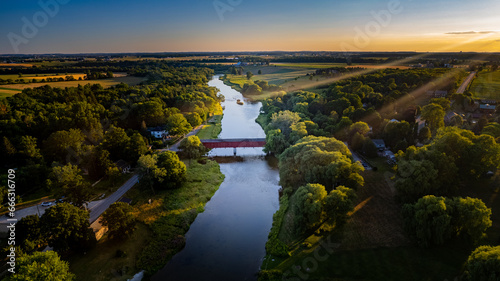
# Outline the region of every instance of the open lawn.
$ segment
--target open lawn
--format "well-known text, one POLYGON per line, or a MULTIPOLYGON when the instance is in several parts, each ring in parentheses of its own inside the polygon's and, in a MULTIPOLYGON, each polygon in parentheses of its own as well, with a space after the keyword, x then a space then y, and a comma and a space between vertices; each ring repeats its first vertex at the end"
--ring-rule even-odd
POLYGON ((222 129, 221 126, 221 121, 223 116, 221 113, 220 115, 216 115, 211 118, 209 122, 205 125, 203 127, 196 135, 201 139, 216 139, 220 133, 222 129))
POLYGON ((1 94, 4 91, 22 90, 28 88, 33 88, 48 85, 52 87, 58 87, 62 88, 69 87, 77 87, 78 85, 95 84, 101 84, 105 88, 117 85, 123 83, 131 85, 135 85, 145 81, 145 78, 143 77, 125 76, 127 77, 119 77, 107 79, 94 80, 74 81, 51 82, 41 83, 18 84, 2 85, 0 91, 1 94))
POLYGON ((141 269, 136 267, 137 260, 142 251, 147 245, 152 236, 152 231, 147 226, 142 223, 138 223, 134 232, 130 237, 122 240, 109 240, 106 234, 99 242, 96 247, 84 255, 74 256, 70 261, 70 271, 74 273, 77 281, 93 280, 98 281, 124 281, 130 279, 134 274, 138 273, 141 269), (125 257, 117 257, 116 253, 119 249, 125 253, 125 257))
POLYGON ((500 70, 494 72, 488 71, 480 72, 477 77, 472 83, 470 87, 470 90, 476 98, 487 99, 500 100, 500 70))

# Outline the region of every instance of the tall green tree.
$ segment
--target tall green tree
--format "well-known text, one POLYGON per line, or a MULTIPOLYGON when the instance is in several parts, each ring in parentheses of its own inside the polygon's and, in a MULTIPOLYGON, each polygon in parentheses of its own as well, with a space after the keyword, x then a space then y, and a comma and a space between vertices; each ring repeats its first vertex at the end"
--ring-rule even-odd
POLYGON ((189 133, 192 129, 192 127, 183 115, 179 113, 180 114, 174 114, 171 116, 167 118, 167 124, 170 136, 171 135, 183 135, 189 133))
POLYGON ((309 183, 318 183, 324 185, 329 190, 339 185, 344 185, 352 188, 356 188, 363 185, 364 181, 360 174, 363 168, 359 163, 353 163, 350 151, 344 143, 333 138, 308 136, 302 139, 295 144, 284 151, 280 156, 280 184, 285 188, 290 187, 295 189, 302 185, 309 183))
POLYGON ((438 130, 438 129, 444 127, 444 121, 445 111, 442 106, 434 103, 432 103, 427 105, 422 108, 422 118, 427 121, 428 125, 429 123, 430 129, 434 132, 438 130))
POLYGON ((89 218, 89 213, 86 211, 67 203, 61 203, 46 210, 41 219, 42 225, 42 230, 44 234, 48 239, 49 246, 53 247, 55 251, 62 253, 66 253, 70 251, 83 252, 89 249, 95 245, 96 239, 93 231, 90 227, 89 218))
POLYGON ((500 280, 500 246, 492 247, 494 246, 480 246, 473 251, 469 257, 465 265, 465 269, 463 277, 465 281, 489 281, 500 280))
POLYGON ((129 204, 122 202, 118 202, 111 204, 109 208, 103 213, 101 221, 104 226, 108 227, 110 237, 115 238, 121 238, 130 235, 134 231, 135 227, 135 218, 132 213, 133 209, 129 204))
POLYGON ((188 137, 183 139, 180 144, 179 148, 181 151, 181 155, 182 155, 190 159, 197 159, 204 155, 207 151, 207 150, 201 142, 199 138, 196 136, 190 136, 188 137))
POLYGON ((82 155, 83 151, 83 147, 85 138, 83 133, 78 129, 70 129, 67 131, 58 131, 51 134, 44 142, 44 148, 45 152, 44 155, 48 156, 48 160, 51 162, 53 161, 57 161, 61 163, 70 163, 78 159, 82 155))
POLYGON ((83 206, 90 198, 91 194, 90 185, 83 177, 80 169, 76 165, 68 164, 64 166, 54 166, 50 175, 49 184, 48 182, 49 187, 53 189, 56 194, 63 195, 67 198, 68 201, 79 207, 83 206))
POLYGON ((35 252, 32 254, 19 257, 17 261, 17 274, 12 274, 8 280, 16 281, 37 280, 69 281, 75 280, 75 276, 70 271, 68 262, 62 261, 56 252, 52 251, 45 252, 35 252))

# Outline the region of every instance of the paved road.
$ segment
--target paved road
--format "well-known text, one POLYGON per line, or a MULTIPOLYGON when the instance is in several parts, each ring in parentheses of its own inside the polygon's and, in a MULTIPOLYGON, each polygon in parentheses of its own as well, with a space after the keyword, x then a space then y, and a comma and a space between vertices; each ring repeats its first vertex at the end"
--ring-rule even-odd
POLYGON ((186 135, 176 143, 168 147, 170 148, 166 149, 159 149, 159 151, 168 151, 166 150, 177 152, 181 141, 186 137, 192 136, 197 134, 199 130, 201 130, 202 129, 204 125, 200 125, 192 130, 191 132, 186 135))
POLYGON ((89 204, 90 216, 89 222, 92 223, 113 203, 117 201, 131 188, 137 183, 139 178, 137 174, 134 174, 130 179, 121 186, 118 190, 108 197, 103 200, 101 200, 96 204, 92 208, 89 204))
POLYGON ((463 94, 469 85, 473 80, 476 74, 476 72, 471 72, 470 74, 458 89, 457 92, 458 93, 463 94))

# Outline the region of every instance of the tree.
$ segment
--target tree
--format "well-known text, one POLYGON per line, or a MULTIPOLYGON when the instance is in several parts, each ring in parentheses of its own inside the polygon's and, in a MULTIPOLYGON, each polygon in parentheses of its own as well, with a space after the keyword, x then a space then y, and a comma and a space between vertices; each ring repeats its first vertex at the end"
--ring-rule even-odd
POLYGON ((127 156, 126 159, 133 162, 134 163, 137 161, 140 156, 145 154, 148 152, 148 148, 143 136, 138 132, 136 132, 132 134, 132 135, 125 151, 127 156))
POLYGON ((378 156, 378 150, 372 139, 368 138, 366 138, 363 144, 362 150, 365 155, 370 158, 374 158, 378 156))
POLYGON ((430 127, 431 131, 435 132, 436 131, 440 128, 444 127, 444 120, 445 112, 442 106, 432 103, 428 105, 427 105, 422 108, 422 113, 421 115, 424 120, 426 120, 430 127))
POLYGON ((181 186, 185 182, 186 178, 186 165, 181 161, 176 153, 171 151, 166 151, 159 154, 158 153, 157 168, 153 170, 153 174, 156 180, 157 186, 165 188, 175 188, 181 186))
POLYGON ((311 229, 319 225, 324 219, 323 202, 327 194, 324 186, 319 184, 307 184, 307 185, 299 187, 291 198, 295 220, 295 228, 300 233, 306 230, 311 229))
POLYGON ((492 247, 494 246, 480 246, 474 250, 468 258, 465 267, 464 276, 463 274, 464 280, 473 281, 489 281, 500 280, 500 246, 492 247))
POLYGON ((41 156, 40 150, 37 146, 37 139, 31 136, 22 136, 21 139, 20 144, 20 148, 19 153, 23 155, 29 159, 35 160, 39 160, 42 159, 42 154, 41 156))
POLYGON ((247 80, 249 80, 254 76, 252 72, 248 71, 246 74, 247 80))
POLYGON ((485 232, 492 224, 490 217, 491 215, 491 209, 487 208, 483 202, 479 199, 469 198, 454 198, 436 197, 432 195, 421 197, 415 204, 408 204, 404 205, 403 210, 404 226, 408 233, 415 238, 417 243, 423 247, 428 247, 432 245, 441 245, 452 238, 460 237, 464 237, 475 243, 483 236, 485 232))
POLYGON ((55 161, 62 163, 68 163, 77 158, 82 154, 83 144, 85 138, 82 132, 78 129, 70 129, 67 131, 58 131, 51 134, 44 142, 44 146, 45 154, 48 158, 50 162, 55 161))
POLYGON ((284 187, 291 187, 295 189, 302 185, 309 183, 318 183, 323 185, 329 190, 338 185, 344 185, 349 187, 356 188, 363 185, 363 179, 359 174, 363 169, 361 165, 357 163, 353 163, 350 151, 344 143, 333 138, 308 136, 303 138, 294 145, 286 149, 280 156, 280 184, 284 187))
POLYGON ((352 189, 342 186, 338 186, 327 195, 324 201, 324 209, 329 220, 333 222, 337 225, 343 223, 347 220, 347 214, 354 209, 354 201, 356 197, 356 193, 352 189))
POLYGON ((130 143, 130 137, 126 133, 124 129, 119 127, 116 127, 112 125, 109 130, 105 134, 101 146, 105 149, 110 152, 111 158, 115 160, 123 159, 128 157, 127 149, 130 143))
POLYGON ((487 208, 483 201, 479 199, 467 197, 468 198, 462 198, 458 197, 452 199, 448 204, 452 211, 452 215, 453 219, 452 224, 454 227, 454 231, 457 236, 466 236, 474 242, 480 241, 487 229, 492 226, 491 215, 491 209, 487 208))
POLYGON ((188 122, 192 127, 196 127, 202 124, 203 120, 197 112, 190 112, 185 115, 185 117, 188 122))
POLYGON ((418 136, 419 140, 423 142, 429 140, 432 136, 430 128, 428 126, 424 126, 420 131, 418 136))
POLYGON ((196 136, 190 136, 188 137, 183 139, 179 146, 180 151, 181 149, 181 154, 190 159, 197 159, 199 158, 207 152, 207 150, 201 142, 199 138, 196 136))
POLYGON ((431 194, 420 199, 414 204, 407 204, 403 206, 404 228, 416 241, 419 246, 424 247, 428 247, 432 245, 441 245, 452 236, 452 218, 447 209, 444 197, 436 197, 431 194))
POLYGON ((260 70, 258 70, 258 74, 261 75, 262 73, 262 71, 260 70))
POLYGON ((492 123, 488 123, 484 128, 483 127, 482 134, 486 134, 491 136, 497 139, 498 138, 500 137, 500 124, 495 122, 490 122, 492 123))
POLYGON ((85 156, 84 161, 84 165, 89 173, 89 177, 94 180, 97 180, 105 176, 106 172, 110 167, 114 166, 113 162, 110 159, 110 155, 109 151, 105 150, 100 146, 96 146, 98 147, 93 147, 91 151, 85 156))
POLYGON ((132 213, 133 209, 129 204, 122 202, 118 202, 111 204, 109 208, 104 212, 102 216, 101 223, 109 229, 109 236, 113 238, 124 237, 130 235, 134 231, 135 227, 135 219, 132 213))
POLYGON ((138 168, 139 172, 142 176, 141 183, 152 188, 156 186, 161 189, 178 187, 184 183, 186 179, 186 166, 179 158, 175 152, 166 151, 159 154, 147 155, 141 156, 138 161, 138 168))
POLYGON ((174 114, 167 118, 167 125, 169 130, 169 134, 172 135, 184 135, 190 132, 193 128, 182 114, 178 113, 179 114, 174 114))
POLYGON ((425 195, 434 194, 438 195, 444 193, 440 189, 440 185, 438 181, 438 172, 431 161, 425 160, 424 161, 400 159, 398 162, 397 171, 397 175, 395 183, 395 187, 398 192, 399 198, 406 202, 410 202, 425 195))
POLYGON ((90 198, 91 194, 90 189, 90 184, 85 180, 81 174, 81 170, 76 166, 71 164, 68 164, 64 166, 56 166, 52 168, 52 172, 49 178, 49 187, 53 188, 55 192, 66 197, 68 201, 79 207, 83 206, 90 198))
POLYGON ((61 260, 56 252, 52 251, 45 252, 35 252, 32 254, 19 257, 17 261, 17 273, 10 276, 10 280, 14 281, 35 280, 71 281, 75 279, 75 275, 70 272, 68 262, 61 260))
POLYGON ((288 138, 292 130, 291 126, 299 122, 301 118, 300 117, 298 113, 292 112, 287 110, 285 111, 281 111, 277 113, 274 113, 271 117, 271 121, 269 124, 269 128, 274 129, 280 129, 283 134, 284 134, 286 138, 288 138))
POLYGON ((45 241, 43 234, 42 236, 40 217, 37 215, 30 215, 21 219, 16 225, 16 242, 26 253, 30 253, 38 249, 45 241))
POLYGON ((83 252, 95 245, 96 239, 92 229, 90 228, 89 217, 89 213, 70 204, 66 203, 61 203, 46 210, 41 219, 42 230, 45 237, 48 237, 49 246, 53 247, 56 252, 64 253, 71 251, 83 252))

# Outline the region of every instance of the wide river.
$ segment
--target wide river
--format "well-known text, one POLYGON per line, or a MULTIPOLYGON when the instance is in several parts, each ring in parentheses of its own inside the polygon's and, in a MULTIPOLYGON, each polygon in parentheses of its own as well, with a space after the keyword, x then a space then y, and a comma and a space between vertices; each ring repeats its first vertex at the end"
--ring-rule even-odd
MULTIPOLYGON (((272 217, 279 207, 278 189, 279 176, 275 158, 267 159, 261 148, 237 148, 237 155, 242 157, 233 158, 233 149, 215 149, 211 150, 211 156, 229 156, 219 158, 220 167, 225 179, 216 193, 206 205, 204 212, 199 214, 186 235, 186 247, 176 255, 172 259, 161 271, 154 276, 153 280, 173 280, 192 281, 215 280, 219 281, 228 280, 256 280, 258 271, 265 253, 265 245, 272 223, 272 217)), ((224 116, 222 120, 222 131, 219 138, 264 138, 265 134, 261 127, 255 122, 261 107, 261 103, 248 103, 240 93, 225 84, 216 76, 209 82, 210 86, 217 87, 225 97, 224 108, 224 116), (239 105, 235 102, 238 98, 244 101, 244 105, 239 105)))

